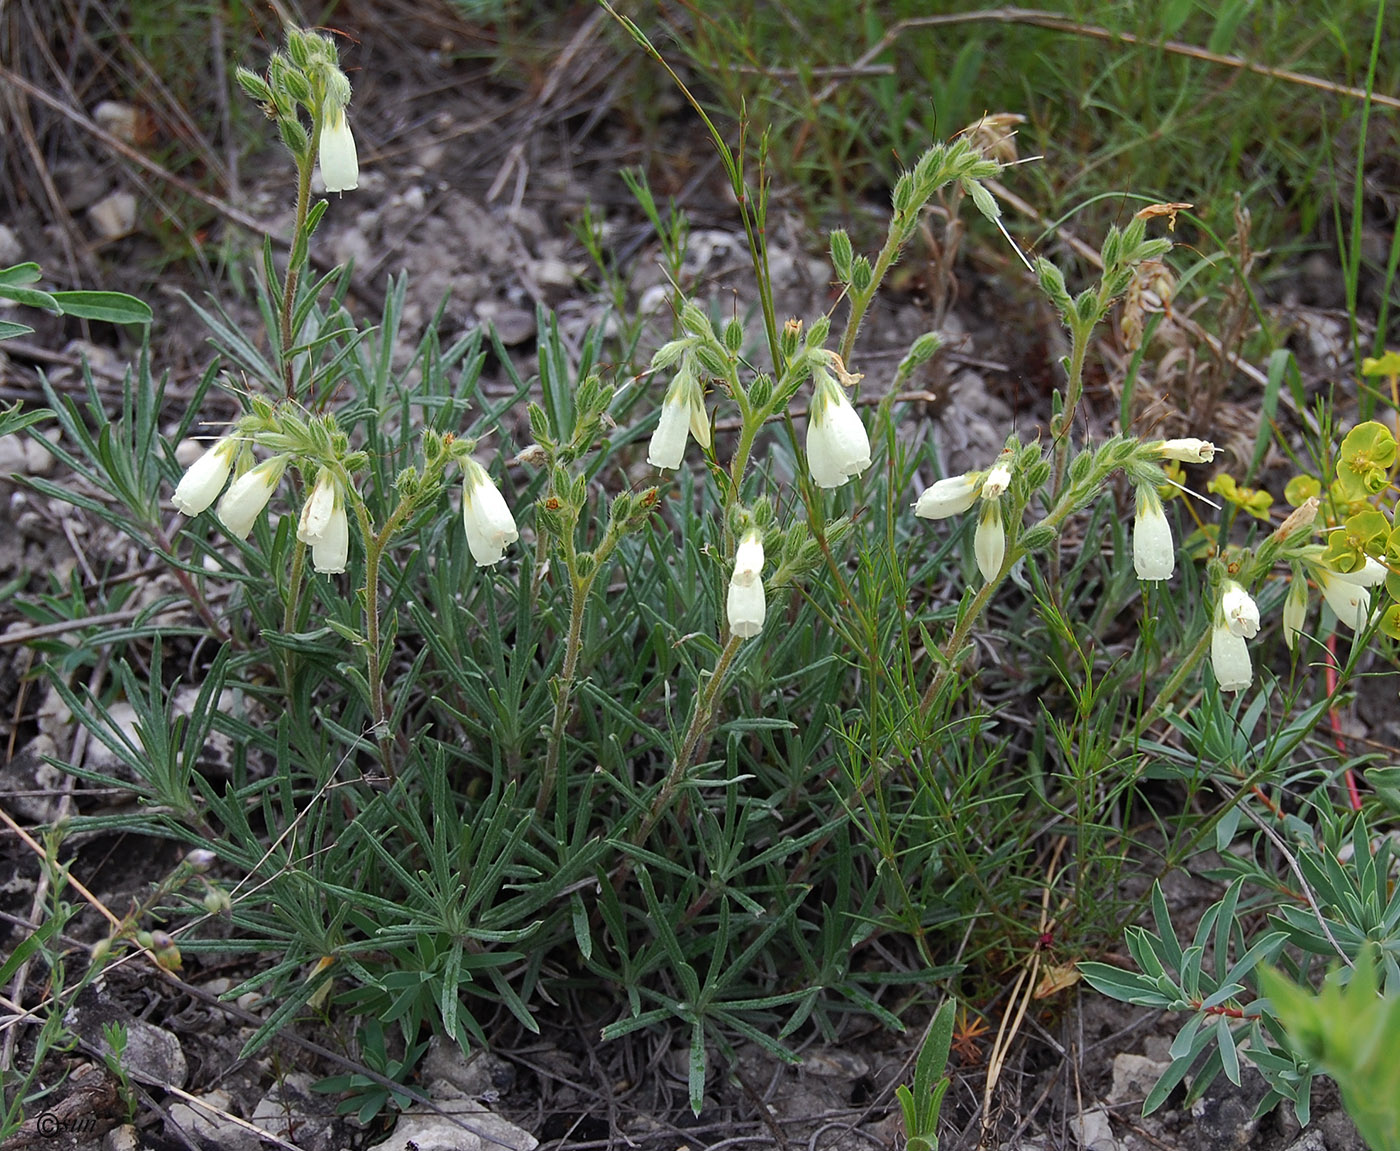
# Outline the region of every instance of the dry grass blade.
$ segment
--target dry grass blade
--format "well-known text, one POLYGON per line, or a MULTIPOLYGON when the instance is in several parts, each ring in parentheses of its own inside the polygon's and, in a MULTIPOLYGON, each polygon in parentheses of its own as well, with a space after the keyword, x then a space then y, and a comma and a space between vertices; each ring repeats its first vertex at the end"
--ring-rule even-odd
MULTIPOLYGON (((1155 47, 1164 52, 1256 74, 1352 99, 1365 100, 1368 94, 1363 90, 1304 73, 1257 63, 1236 55, 1219 53, 1178 41, 1152 41, 1139 36, 1073 20, 1053 13, 1013 7, 911 18, 894 23, 881 39, 848 67, 853 71, 865 70, 908 32, 920 29, 976 22, 1032 25, 1069 34, 1135 46, 1155 47)), ((1376 105, 1400 109, 1400 98, 1372 92, 1368 98, 1376 105)), ((837 81, 829 81, 817 94, 816 103, 828 99, 836 92, 837 81)))
MULTIPOLYGON (((1012 1044, 1020 1030, 1031 1002, 1035 999, 1043 951, 1038 945, 1029 955, 1014 984, 994 1042, 988 1057, 988 1068, 983 1100, 982 1114, 983 1128, 982 1146, 989 1146, 995 1130, 994 1113, 992 1109, 993 1097, 1012 1044)), ((1041 906, 1037 936, 1041 937, 1053 930, 1055 921, 1050 917, 1049 904, 1060 858, 1069 840, 1061 836, 1055 843, 1042 890, 1041 906)))

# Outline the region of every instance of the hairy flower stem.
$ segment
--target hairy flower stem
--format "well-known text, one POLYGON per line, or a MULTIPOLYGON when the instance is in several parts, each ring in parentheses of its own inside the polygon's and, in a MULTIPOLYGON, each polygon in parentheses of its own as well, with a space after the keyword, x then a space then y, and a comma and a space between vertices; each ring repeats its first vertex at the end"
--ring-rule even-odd
POLYGON ((838 352, 844 365, 849 363, 864 315, 875 296, 890 267, 899 254, 902 244, 896 229, 892 227, 873 267, 870 285, 864 293, 850 292, 850 311, 838 352))
MULTIPOLYGON (((294 544, 291 566, 289 571, 286 600, 283 621, 283 634, 288 635, 295 631, 299 612, 300 597, 304 580, 307 545, 298 538, 294 544)), ((291 685, 296 663, 296 655, 290 647, 284 650, 283 662, 287 685, 291 685)))
POLYGON ((731 635, 721 652, 709 681, 699 695, 690 723, 683 738, 680 751, 646 817, 633 839, 634 844, 643 844, 667 809, 702 747, 702 741, 710 729, 717 700, 724 687, 728 670, 743 641, 740 637, 731 635))
POLYGON ((594 574, 583 578, 570 577, 571 602, 570 609, 570 623, 556 696, 549 744, 546 753, 545 767, 535 805, 536 816, 543 816, 554 788, 569 710, 572 690, 581 647, 585 608, 596 577, 596 568, 594 574))
POLYGON ((305 249, 297 240, 305 227, 309 209, 312 159, 317 153, 320 131, 319 119, 313 127, 310 147, 305 157, 298 158, 298 179, 292 252, 289 259, 284 282, 281 315, 281 362, 286 400, 295 400, 295 385, 291 350, 294 337, 292 323, 301 262, 297 257, 297 252, 305 249))
POLYGON ((1129 737, 1135 747, 1140 738, 1165 712, 1180 691, 1184 683, 1210 651, 1212 626, 1208 620, 1198 641, 1189 652, 1178 660, 1176 667, 1158 692, 1152 703, 1142 714, 1130 730, 1129 737))
POLYGON ((1064 479, 1070 445, 1070 433, 1083 390, 1083 370, 1093 325, 1072 329, 1072 342, 1065 405, 1057 420, 1057 426, 1052 429, 1055 438, 1051 496, 1052 503, 1059 499, 1064 479))
POLYGON ((379 580, 382 558, 390 539, 414 506, 410 499, 402 499, 378 535, 374 533, 367 508, 362 500, 354 497, 353 502, 366 554, 365 597, 365 622, 367 653, 367 679, 371 694, 371 718, 382 765, 391 781, 397 782, 392 736, 381 663, 381 637, 379 591, 379 580))

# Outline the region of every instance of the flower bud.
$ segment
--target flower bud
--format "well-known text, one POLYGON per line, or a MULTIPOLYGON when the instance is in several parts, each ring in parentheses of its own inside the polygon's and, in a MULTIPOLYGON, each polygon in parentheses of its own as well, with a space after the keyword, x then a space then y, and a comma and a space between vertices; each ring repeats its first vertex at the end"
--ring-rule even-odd
POLYGON ((1282 621, 1283 637, 1290 651, 1295 650, 1298 637, 1306 621, 1308 602, 1307 582, 1300 569, 1295 570, 1290 581, 1282 612, 1282 621))
POLYGON ((183 862, 192 870, 198 873, 206 872, 216 860, 216 855, 212 850, 204 848, 190 850, 185 856, 183 862))
POLYGON ((206 893, 202 901, 205 908, 211 915, 225 915, 231 911, 231 899, 227 891, 218 887, 211 887, 206 893))
POLYGON ((1182 438, 1162 441, 1154 447, 1159 457, 1189 463, 1208 463, 1213 460, 1218 450, 1212 443, 1197 438, 1182 438))

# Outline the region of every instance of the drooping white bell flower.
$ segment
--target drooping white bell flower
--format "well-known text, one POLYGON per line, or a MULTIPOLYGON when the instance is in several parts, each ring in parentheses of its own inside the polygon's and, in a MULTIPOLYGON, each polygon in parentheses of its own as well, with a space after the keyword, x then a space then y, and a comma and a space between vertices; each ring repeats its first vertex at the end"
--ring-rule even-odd
POLYGON ((300 542, 311 545, 313 569, 322 574, 338 574, 345 571, 348 555, 349 527, 343 492, 331 468, 321 468, 317 481, 303 508, 298 525, 297 537, 300 542))
POLYGON ((464 477, 463 492, 463 518, 469 546, 474 559, 479 566, 490 566, 496 564, 504 557, 506 546, 519 538, 515 522, 506 502, 486 471, 479 463, 468 457, 462 461, 464 477))
POLYGON ((1260 624, 1258 608, 1252 596, 1235 580, 1226 580, 1216 609, 1211 640, 1212 663, 1217 680, 1222 690, 1236 692, 1248 687, 1252 679, 1252 668, 1246 640, 1256 635, 1260 624))
POLYGON ((731 633, 740 638, 752 638, 761 632, 766 616, 766 597, 761 573, 765 558, 761 533, 755 528, 750 528, 743 537, 736 552, 735 561, 727 596, 727 616, 731 633))
POLYGON ((1136 509, 1133 538, 1134 566, 1138 579, 1156 581, 1170 578, 1175 569, 1175 549, 1170 527, 1160 497, 1150 484, 1138 484, 1136 496, 1136 509))
POLYGON ((1244 637, 1233 632, 1221 619, 1213 627, 1211 641, 1211 655, 1213 669, 1221 691, 1238 692, 1248 687, 1252 680, 1252 667, 1247 643, 1244 637))
POLYGON ((1258 632, 1260 624, 1260 617, 1256 600, 1235 580, 1226 580, 1222 588, 1220 611, 1226 625, 1234 635, 1246 638, 1253 638, 1258 632))
POLYGON ((356 147, 343 106, 327 100, 323 111, 319 142, 319 162, 321 175, 326 191, 339 193, 358 188, 358 163, 356 147))
POLYGON ((841 385, 822 367, 814 370, 814 393, 809 409, 806 447, 810 476, 819 488, 829 489, 839 487, 869 467, 872 461, 868 433, 841 385))
POLYGON ((675 469, 681 466, 688 433, 703 447, 708 447, 711 441, 709 420, 704 405, 703 390, 691 358, 688 354, 682 360, 679 370, 668 388, 663 404, 659 423, 651 438, 647 459, 653 467, 675 469))
POLYGON ((324 533, 333 515, 335 509, 337 484, 332 469, 322 467, 319 472, 316 483, 311 494, 305 503, 298 524, 297 539, 304 544, 314 544, 324 533))
POLYGON ((990 582, 999 574, 1005 557, 1006 539, 1002 518, 999 499, 984 499, 974 538, 974 553, 979 570, 986 581, 990 582))
POLYGON ((916 516, 936 520, 950 517, 966 511, 975 503, 978 492, 978 484, 976 475, 968 473, 961 475, 939 479, 922 493, 914 506, 916 516))
POLYGON ((198 515, 212 505, 228 479, 239 445, 239 440, 234 437, 227 437, 220 440, 201 455, 186 471, 176 488, 171 502, 179 511, 188 516, 198 515))
POLYGON ((216 513, 229 535, 239 539, 246 539, 259 515, 269 502, 281 479, 286 466, 286 458, 279 456, 263 462, 235 479, 219 502, 216 513))
POLYGON ((312 561, 314 570, 322 574, 340 574, 346 570, 349 546, 349 525, 347 513, 342 495, 337 491, 331 516, 320 536, 312 543, 312 561))

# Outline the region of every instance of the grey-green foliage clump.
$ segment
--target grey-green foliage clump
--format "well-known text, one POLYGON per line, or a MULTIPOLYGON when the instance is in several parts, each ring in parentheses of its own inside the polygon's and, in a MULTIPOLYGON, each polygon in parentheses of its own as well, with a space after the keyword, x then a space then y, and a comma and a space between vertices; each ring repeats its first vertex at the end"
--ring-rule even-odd
MULTIPOLYGON (((1335 819, 1323 817, 1324 842, 1316 844, 1310 826, 1294 815, 1284 825, 1308 900, 1265 900, 1246 891, 1264 892, 1268 870, 1249 856, 1237 855, 1232 865, 1238 873, 1223 899, 1209 908, 1188 944, 1179 941, 1159 885, 1151 893, 1155 931, 1129 927, 1127 942, 1137 973, 1101 963, 1080 963, 1084 979, 1101 992, 1129 1003, 1182 1014, 1184 1022, 1170 1049, 1172 1064, 1144 1102, 1144 1114, 1156 1110, 1189 1074, 1188 1102, 1202 1096, 1220 1072, 1239 1085, 1242 1063, 1254 1063, 1271 1089, 1258 1106, 1260 1115, 1286 1099, 1304 1124, 1310 1117, 1312 1077, 1320 1072, 1333 1076, 1342 1088, 1345 1106, 1373 1148, 1394 1148, 1400 1117, 1400 931, 1400 889, 1392 890, 1393 842, 1387 836, 1374 841, 1366 820, 1359 817, 1344 837, 1335 819), (1316 956, 1340 961, 1316 995, 1306 985, 1316 956), (1251 937, 1244 932, 1242 911, 1270 909, 1270 929, 1251 937)), ((1234 833, 1235 822, 1227 822, 1217 837, 1222 842, 1234 833)))
MULTIPOLYGON (((1259 962, 1375 936, 1384 859, 1353 829, 1353 864, 1332 866, 1343 831, 1308 850, 1331 780, 1312 780, 1315 730, 1327 708, 1273 677, 1285 656, 1266 645, 1283 570, 1299 581, 1328 569, 1309 542, 1322 511, 1315 496, 1281 524, 1223 514, 1182 547, 1182 496, 1216 455, 1208 439, 1084 434, 1084 374, 1114 306, 1169 246, 1147 234, 1153 207, 1108 233, 1086 287, 1043 260, 1032 269, 1070 339, 1049 428, 1008 430, 1000 452, 948 476, 898 389, 944 346, 939 332, 915 333, 887 378, 862 360, 862 320, 935 195, 1000 219, 988 182, 1002 168, 965 138, 929 145, 895 186, 886 238, 870 253, 837 230, 829 243, 842 300, 827 315, 780 317, 768 276, 766 144, 734 148, 707 118, 749 242, 756 312, 716 318, 677 283, 671 332, 652 349, 591 329, 573 342, 541 311, 535 370, 525 374, 489 332, 443 340, 440 312, 403 360, 405 281, 391 280, 378 316, 353 315, 346 270, 303 277, 318 222, 341 205, 309 195, 318 137, 346 107, 333 43, 298 31, 264 76, 241 75, 291 150, 297 237, 285 262, 265 248, 258 286, 261 332, 200 304, 219 355, 166 435, 164 381, 143 354, 113 410, 95 384, 79 397, 45 391, 61 441, 43 441, 85 485, 78 493, 39 477, 28 482, 133 540, 170 576, 161 599, 136 600, 130 580, 51 581, 26 604, 57 693, 132 774, 138 811, 76 818, 70 826, 168 838, 209 850, 221 884, 169 916, 161 937, 114 931, 106 954, 145 945, 169 964, 239 953, 248 969, 231 996, 257 991, 277 1004, 246 1046, 251 1056, 298 1016, 335 1011, 360 1071, 329 1083, 362 1118, 405 1101, 430 1034, 472 1048, 538 1030, 566 1003, 608 1041, 643 1031, 688 1053, 687 1101, 698 1113, 728 1090, 722 1067, 746 1041, 787 1062, 809 1036, 839 1042, 855 1018, 899 1030, 926 1017, 940 980, 979 988, 989 957, 1035 956, 1052 907, 1058 948, 1084 956, 1115 937, 1142 909, 1119 895, 1137 856, 1124 828, 1159 827, 1153 869, 1187 864, 1210 842, 1229 860, 1226 897, 1185 945, 1155 898, 1156 930, 1128 937, 1143 974, 1085 968, 1096 987, 1190 1017, 1156 1101, 1200 1059, 1238 1078, 1242 1039, 1276 1092, 1306 1112, 1309 1069, 1283 1046, 1281 1025, 1249 998, 1259 962), (1238 911, 1276 888, 1295 857, 1327 927, 1274 899, 1275 928, 1250 936, 1238 911), (1282 791, 1307 781, 1317 819, 1288 815, 1282 791), (201 757, 216 737, 233 748, 227 776, 215 777, 201 757), (504 395, 479 386, 492 353, 509 386, 504 395), (1241 828, 1264 821, 1248 855, 1227 853, 1241 828), (1051 834, 1067 862, 1048 876, 1041 862, 1051 834), (215 390, 235 416, 200 423, 215 390)), ((950 1008, 943 1007, 906 1096, 907 1135, 934 1147, 950 1008)), ((676 270, 687 231, 642 197, 676 270)), ((1346 685, 1366 645, 1366 611, 1345 621, 1360 635, 1339 674, 1346 685)), ((1373 569, 1348 569, 1357 606, 1373 569)))

